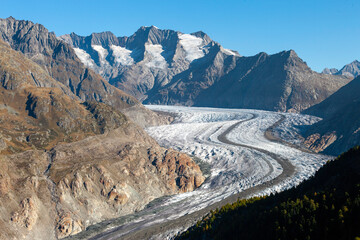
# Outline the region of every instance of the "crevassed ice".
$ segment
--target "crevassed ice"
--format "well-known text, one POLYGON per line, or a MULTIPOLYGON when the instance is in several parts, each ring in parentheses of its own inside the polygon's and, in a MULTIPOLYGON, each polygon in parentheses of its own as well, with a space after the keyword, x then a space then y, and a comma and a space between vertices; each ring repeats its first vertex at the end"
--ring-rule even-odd
POLYGON ((92 45, 92 48, 96 51, 98 52, 100 58, 100 62, 102 65, 107 63, 105 59, 108 54, 108 51, 105 49, 100 45, 92 45))
POLYGON ((115 62, 119 63, 122 65, 130 65, 134 64, 134 60, 131 56, 132 51, 122 47, 121 46, 111 45, 110 47, 113 52, 113 55, 115 59, 115 62))
POLYGON ((162 55, 161 54, 163 51, 163 49, 161 45, 159 44, 145 44, 145 48, 146 54, 149 60, 145 65, 151 68, 157 68, 164 69, 166 66, 166 61, 162 55))
POLYGON ((77 56, 85 66, 92 68, 96 65, 95 64, 93 60, 89 54, 83 50, 79 48, 74 48, 75 53, 77 56))
POLYGON ((190 62, 197 59, 202 58, 205 54, 203 50, 203 41, 202 39, 192 35, 188 34, 179 34, 180 42, 180 43, 183 47, 186 53, 186 60, 188 60, 190 62))

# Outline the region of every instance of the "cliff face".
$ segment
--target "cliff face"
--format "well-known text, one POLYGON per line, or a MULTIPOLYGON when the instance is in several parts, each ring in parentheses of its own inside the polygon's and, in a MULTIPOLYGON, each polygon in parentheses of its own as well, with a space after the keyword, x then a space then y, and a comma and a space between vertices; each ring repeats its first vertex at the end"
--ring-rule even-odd
POLYGON ((87 138, 81 141, 60 145, 49 151, 31 150, 21 153, 10 155, 1 155, 0 190, 1 207, 2 211, 0 227, 2 231, 1 238, 50 239, 62 238, 83 231, 87 227, 100 221, 125 215, 141 209, 153 199, 166 195, 191 191, 200 186, 204 179, 199 168, 189 156, 170 150, 164 149, 153 143, 153 139, 137 142, 128 139, 144 138, 142 131, 133 126, 124 126, 108 133, 87 138))
POLYGON ((68 87, 51 77, 43 68, 0 40, 0 166, 0 239, 51 239, 62 238, 82 231, 88 226, 103 220, 131 213, 142 208, 152 200, 165 195, 191 191, 200 186, 204 179, 199 168, 189 156, 172 150, 161 148, 145 131, 123 114, 112 106, 95 101, 82 102, 68 87))

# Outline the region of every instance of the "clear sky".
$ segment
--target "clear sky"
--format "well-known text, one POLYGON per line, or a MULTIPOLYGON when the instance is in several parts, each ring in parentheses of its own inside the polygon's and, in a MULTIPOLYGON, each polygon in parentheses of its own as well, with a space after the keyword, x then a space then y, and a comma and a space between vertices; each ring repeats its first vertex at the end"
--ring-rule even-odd
POLYGON ((130 0, 126 1, 116 0, 107 1, 79 0, 43 1, 31 0, 3 0, 0 9, 0 18, 14 17, 40 23, 58 35, 74 32, 80 35, 88 35, 94 32, 111 31, 118 36, 132 35, 140 26, 147 26, 154 25, 162 29, 171 29, 189 33, 201 30, 205 32, 214 40, 218 42, 226 48, 237 50, 243 56, 255 55, 259 52, 275 53, 285 50, 294 49, 303 60, 314 70, 320 71, 325 67, 331 67, 340 68, 356 59, 360 60, 360 0, 216 0, 130 0))

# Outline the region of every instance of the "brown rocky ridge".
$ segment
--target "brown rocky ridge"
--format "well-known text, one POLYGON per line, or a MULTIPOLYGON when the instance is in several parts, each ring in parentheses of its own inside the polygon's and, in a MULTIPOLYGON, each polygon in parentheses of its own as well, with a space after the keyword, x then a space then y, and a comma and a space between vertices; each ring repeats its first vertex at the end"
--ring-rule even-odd
POLYGON ((0 193, 0 239, 58 239, 83 231, 88 226, 97 222, 131 213, 142 208, 153 199, 166 195, 190 191, 200 186, 204 179, 199 168, 190 157, 170 149, 161 148, 144 130, 112 106, 92 100, 84 102, 63 84, 50 76, 46 70, 19 52, 13 50, 5 43, 0 40, 0 193))

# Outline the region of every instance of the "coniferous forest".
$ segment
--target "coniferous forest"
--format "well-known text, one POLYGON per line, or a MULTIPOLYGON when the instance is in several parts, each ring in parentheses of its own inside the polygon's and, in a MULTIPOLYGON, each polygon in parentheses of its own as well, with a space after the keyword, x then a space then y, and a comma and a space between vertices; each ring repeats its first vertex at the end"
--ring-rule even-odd
POLYGON ((256 197, 246 200, 239 200, 235 203, 226 205, 221 208, 211 212, 194 226, 176 239, 303 239, 358 239, 360 235, 360 147, 355 147, 322 167, 312 178, 304 182, 297 187, 278 194, 265 197, 256 197))

